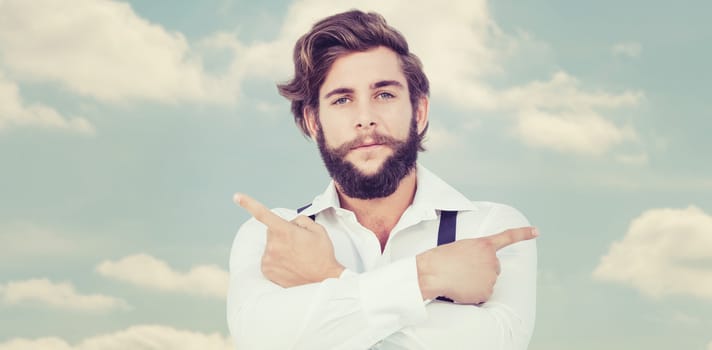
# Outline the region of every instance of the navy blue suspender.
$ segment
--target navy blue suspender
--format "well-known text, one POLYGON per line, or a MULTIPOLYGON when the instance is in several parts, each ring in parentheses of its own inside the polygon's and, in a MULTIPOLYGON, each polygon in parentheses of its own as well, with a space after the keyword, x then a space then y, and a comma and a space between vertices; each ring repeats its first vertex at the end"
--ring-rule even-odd
MULTIPOLYGON (((304 210, 310 207, 312 205, 311 203, 309 204, 297 209, 297 213, 299 214, 300 213, 304 210)), ((316 216, 315 213, 314 215, 310 215, 309 218, 314 221, 316 216)))
MULTIPOLYGON (((456 241, 456 227, 457 211, 440 211, 440 219, 438 231, 438 237, 437 244, 438 246, 456 241)), ((311 203, 305 206, 297 209, 297 213, 301 213, 304 210, 311 206, 311 203)), ((454 302, 451 299, 441 296, 436 299, 439 300, 449 302, 454 302)), ((316 215, 310 215, 309 217, 314 221, 316 215)))
POLYGON ((456 227, 457 211, 440 211, 440 220, 438 234, 438 239, 437 244, 438 246, 456 241, 456 227))
MULTIPOLYGON (((440 220, 438 232, 438 239, 437 244, 438 246, 454 242, 456 239, 456 227, 457 211, 444 211, 444 210, 440 212, 440 220)), ((449 302, 453 302, 453 300, 443 296, 440 296, 435 299, 442 301, 449 302)))

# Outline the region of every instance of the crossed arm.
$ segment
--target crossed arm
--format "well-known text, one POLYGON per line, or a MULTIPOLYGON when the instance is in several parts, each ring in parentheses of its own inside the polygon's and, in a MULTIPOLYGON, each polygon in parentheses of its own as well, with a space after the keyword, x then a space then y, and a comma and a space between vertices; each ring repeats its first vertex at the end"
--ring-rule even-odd
MULTIPOLYGON (((429 321, 423 301, 443 294, 462 304, 477 304, 490 299, 501 268, 495 252, 505 246, 536 236, 536 231, 530 227, 507 230, 499 234, 475 239, 466 239, 431 249, 413 258, 398 261, 377 270, 359 274, 346 270, 336 261, 330 239, 322 227, 304 216, 288 221, 275 214, 256 201, 243 195, 236 201, 256 218, 243 225, 235 243, 233 256, 242 256, 239 263, 231 261, 231 287, 228 303, 228 318, 232 334, 239 348, 253 348, 364 349, 398 331, 417 328, 429 321), (249 234, 266 230, 267 234, 249 234), (265 247, 263 252, 255 247, 265 247)), ((492 302, 492 309, 446 305, 431 305, 429 312, 464 313, 472 322, 453 326, 461 328, 460 334, 470 333, 473 329, 493 333, 491 337, 507 336, 496 318, 517 318, 509 306, 492 302)), ((517 269, 517 263, 509 267, 504 259, 502 269, 517 269)), ((483 339, 469 341, 473 345, 483 339)))

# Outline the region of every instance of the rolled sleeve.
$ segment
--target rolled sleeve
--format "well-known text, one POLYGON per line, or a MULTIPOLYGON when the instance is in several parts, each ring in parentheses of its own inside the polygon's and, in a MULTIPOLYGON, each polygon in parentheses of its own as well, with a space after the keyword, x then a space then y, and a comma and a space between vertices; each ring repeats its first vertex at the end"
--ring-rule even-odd
POLYGON ((415 257, 410 257, 395 262, 360 276, 359 287, 364 306, 364 310, 371 320, 381 325, 394 327, 394 331, 408 325, 414 324, 425 319, 427 315, 418 282, 417 269, 415 257))
POLYGON ((346 269, 339 277, 291 288, 283 288, 266 279, 260 271, 260 261, 265 242, 263 225, 251 220, 240 229, 233 245, 230 267, 230 286, 228 296, 228 323, 237 348, 284 349, 366 349, 407 325, 412 325, 425 319, 426 313, 419 287, 414 257, 403 259, 360 274, 346 269))

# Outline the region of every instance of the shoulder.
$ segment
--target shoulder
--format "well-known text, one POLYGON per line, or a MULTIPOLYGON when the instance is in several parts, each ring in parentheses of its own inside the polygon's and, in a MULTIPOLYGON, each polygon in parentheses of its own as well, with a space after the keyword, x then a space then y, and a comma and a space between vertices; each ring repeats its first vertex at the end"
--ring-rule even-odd
MULTIPOLYGON (((253 217, 251 217, 241 225, 237 233, 238 235, 244 231, 249 231, 255 229, 263 229, 267 227, 253 217)), ((274 208, 269 210, 271 211, 285 220, 290 221, 294 219, 298 215, 295 209, 279 208, 274 208)))
POLYGON ((500 203, 484 201, 473 201, 472 203, 476 209, 470 212, 466 212, 465 216, 470 216, 475 217, 481 222, 482 228, 482 233, 486 234, 499 232, 507 229, 526 226, 530 226, 530 222, 522 212, 511 206, 500 203))
MULTIPOLYGON (((239 244, 245 245, 246 244, 252 245, 253 244, 257 244, 264 245, 266 226, 253 217, 251 217, 240 226, 233 242, 233 247, 239 244)), ((270 210, 284 219, 289 221, 295 218, 297 214, 295 209, 275 208, 270 210)))
MULTIPOLYGON (((490 202, 472 202, 479 209, 471 213, 479 216, 478 220, 480 225, 476 236, 482 237, 499 233, 509 229, 522 227, 531 226, 529 221, 522 212, 515 208, 505 204, 490 202)), ((518 256, 530 259, 530 263, 535 265, 536 257, 536 239, 531 239, 508 246, 498 252, 498 257, 513 256, 518 256)))

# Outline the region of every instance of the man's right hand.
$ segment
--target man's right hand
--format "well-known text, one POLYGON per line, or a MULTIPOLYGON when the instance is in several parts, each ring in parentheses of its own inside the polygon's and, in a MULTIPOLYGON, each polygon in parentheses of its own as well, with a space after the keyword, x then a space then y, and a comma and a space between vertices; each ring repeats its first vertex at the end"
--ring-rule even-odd
POLYGON ((311 283, 320 282, 328 278, 338 278, 345 268, 336 260, 333 245, 326 231, 323 227, 307 217, 301 215, 289 222, 275 214, 255 199, 243 194, 236 194, 233 198, 235 202, 246 210, 267 227, 266 234, 266 243, 261 263, 261 270, 264 276, 271 281, 285 288, 311 283))
POLYGON ((538 233, 534 227, 523 227, 508 230, 489 236, 477 238, 460 240, 433 248, 420 254, 416 258, 420 288, 424 300, 433 299, 439 296, 445 296, 458 303, 467 304, 477 304, 487 301, 492 294, 494 285, 500 272, 500 267, 496 252, 500 249, 512 244, 537 237, 538 233))

